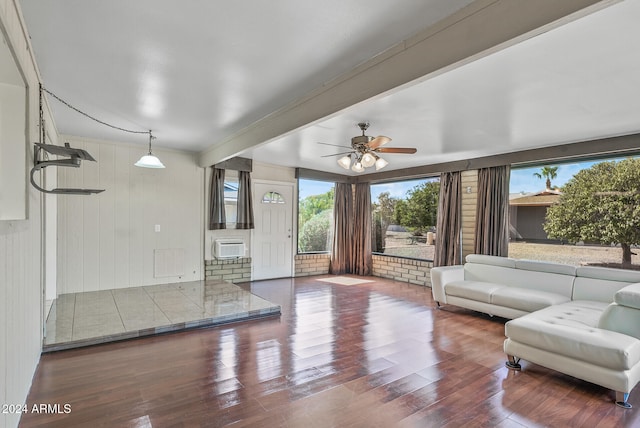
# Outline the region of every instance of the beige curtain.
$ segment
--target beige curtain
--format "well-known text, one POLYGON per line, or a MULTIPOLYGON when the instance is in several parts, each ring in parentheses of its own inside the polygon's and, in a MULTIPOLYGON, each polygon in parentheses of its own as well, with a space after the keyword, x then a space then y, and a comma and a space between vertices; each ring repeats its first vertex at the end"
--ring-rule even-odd
POLYGON ((436 237, 436 242, 433 266, 445 266, 461 264, 461 186, 461 172, 447 172, 440 175, 440 186, 437 216, 436 237))
POLYGON ((210 204, 209 209, 209 230, 226 229, 226 222, 224 196, 224 187, 225 169, 212 168, 212 174, 210 187, 209 200, 210 204))
POLYGON ((478 254, 484 254, 507 257, 508 253, 508 231, 509 219, 508 215, 509 203, 509 180, 510 166, 498 166, 500 167, 485 168, 478 170, 478 195, 476 211, 476 238, 474 252, 478 254))
POLYGON ((254 229, 254 218, 252 202, 250 173, 247 171, 239 171, 239 181, 237 205, 237 212, 236 229, 254 229))
POLYGON ((369 183, 357 183, 355 187, 354 203, 353 228, 352 246, 353 256, 351 264, 351 273, 358 275, 370 275, 372 271, 371 226, 372 219, 371 206, 371 192, 369 183))
POLYGON ((353 232, 352 223, 353 207, 352 200, 353 198, 351 184, 345 183, 336 183, 334 197, 334 230, 331 257, 330 258, 330 268, 329 270, 331 274, 341 274, 349 272, 351 265, 351 245, 353 232))

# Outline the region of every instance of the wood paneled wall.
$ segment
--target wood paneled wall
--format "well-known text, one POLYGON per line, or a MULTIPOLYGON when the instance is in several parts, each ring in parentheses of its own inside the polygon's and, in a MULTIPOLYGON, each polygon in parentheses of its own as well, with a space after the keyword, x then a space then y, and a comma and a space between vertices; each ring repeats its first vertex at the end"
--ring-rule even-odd
MULTIPOLYGON (((0 26, 4 37, 22 73, 27 90, 26 139, 16 139, 11 143, 26 152, 27 168, 23 183, 15 183, 26 190, 27 220, 0 221, 0 404, 24 404, 31 385, 32 378, 39 360, 42 343, 43 309, 43 286, 46 274, 43 268, 44 223, 44 196, 28 183, 28 172, 32 165, 33 153, 33 142, 38 140, 39 131, 38 122, 38 89, 39 77, 37 67, 31 55, 32 51, 26 34, 17 2, 10 0, 0 0, 0 26)), ((21 413, 0 413, 0 428, 17 426, 21 413)), ((49 142, 57 145, 57 136, 47 104, 45 106, 45 118, 49 142)), ((35 175, 36 180, 40 180, 40 174, 35 175)))
POLYGON ((197 167, 193 154, 154 148, 154 153, 165 163, 166 169, 154 169, 140 168, 133 165, 145 151, 145 147, 71 137, 63 137, 74 147, 86 149, 98 162, 83 162, 80 168, 59 168, 58 183, 59 187, 72 187, 106 189, 103 193, 89 196, 64 195, 58 197, 58 294, 139 286, 163 283, 198 280, 203 278, 203 219, 204 169, 197 167), (154 249, 184 249, 185 275, 177 277, 154 278, 154 249), (158 224, 161 231, 155 231, 158 224))

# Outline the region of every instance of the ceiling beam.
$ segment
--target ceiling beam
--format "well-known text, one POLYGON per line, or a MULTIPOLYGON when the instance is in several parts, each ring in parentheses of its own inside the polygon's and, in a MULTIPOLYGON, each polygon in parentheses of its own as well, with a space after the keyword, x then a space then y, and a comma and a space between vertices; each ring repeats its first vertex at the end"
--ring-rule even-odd
POLYGON ((302 98, 259 120, 228 138, 213 145, 199 154, 197 163, 204 167, 223 161, 337 113, 355 104, 425 80, 513 45, 617 2, 621 0, 477 0, 454 14, 362 64, 350 72, 331 81, 302 98))

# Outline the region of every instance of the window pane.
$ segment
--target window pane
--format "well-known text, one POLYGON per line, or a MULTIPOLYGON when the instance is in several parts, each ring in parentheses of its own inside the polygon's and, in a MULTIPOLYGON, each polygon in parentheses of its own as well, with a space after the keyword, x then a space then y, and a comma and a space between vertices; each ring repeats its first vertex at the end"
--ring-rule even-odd
POLYGON ((434 178, 380 184, 371 186, 372 198, 373 233, 372 240, 372 251, 376 253, 429 260, 433 260, 439 188, 439 179, 434 178))
POLYGON ((298 246, 298 253, 319 252, 330 252, 333 227, 332 228, 334 196, 334 183, 300 179, 298 182, 299 191, 298 246))
POLYGON ((235 223, 237 219, 237 209, 238 187, 238 183, 237 179, 229 178, 231 179, 225 179, 224 186, 225 209, 226 221, 228 223, 235 223))
POLYGON ((284 197, 280 194, 277 192, 271 191, 266 193, 265 193, 261 201, 262 203, 283 204, 285 203, 284 197))
POLYGON ((613 158, 609 160, 588 161, 568 164, 542 165, 528 168, 512 169, 510 183, 510 234, 509 257, 548 261, 575 265, 591 265, 623 268, 640 269, 640 256, 634 254, 640 241, 640 194, 637 187, 640 182, 640 158, 613 158))

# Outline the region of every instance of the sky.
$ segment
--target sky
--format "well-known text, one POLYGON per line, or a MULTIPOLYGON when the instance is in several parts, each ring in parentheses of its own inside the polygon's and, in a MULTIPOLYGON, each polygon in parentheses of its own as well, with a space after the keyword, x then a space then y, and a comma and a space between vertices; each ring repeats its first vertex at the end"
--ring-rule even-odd
MULTIPOLYGON (((590 167, 594 164, 601 161, 586 161, 586 162, 540 165, 535 167, 525 168, 512 168, 510 180, 510 193, 527 193, 543 191, 545 189, 546 179, 540 179, 534 176, 534 173, 539 172, 543 166, 558 166, 557 177, 551 181, 553 187, 561 187, 565 184, 579 171, 590 167)), ((372 185, 372 201, 376 201, 380 193, 388 191, 392 197, 401 198, 406 197, 408 191, 427 179, 400 181, 386 184, 372 185)), ((322 182, 301 179, 299 189, 301 200, 310 195, 322 194, 326 192, 335 184, 327 182, 322 182)), ((609 159, 609 160, 618 161, 624 158, 609 159)))
POLYGON ((541 179, 534 176, 534 173, 539 173, 543 166, 558 166, 557 177, 551 180, 552 187, 561 187, 565 184, 578 172, 583 169, 591 167, 596 161, 585 162, 565 164, 556 165, 554 164, 544 165, 528 168, 512 168, 510 180, 510 193, 527 193, 543 191, 546 187, 546 177, 541 179))

